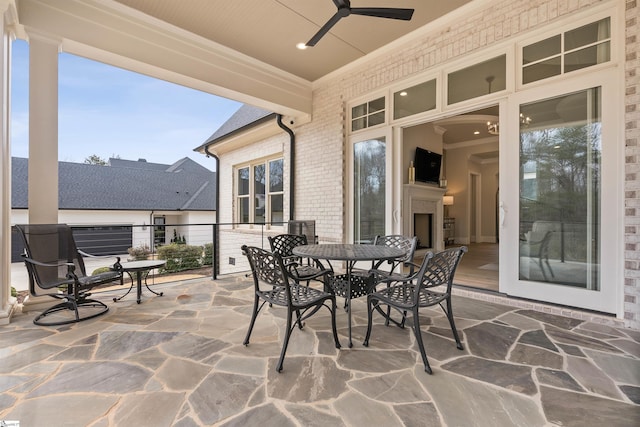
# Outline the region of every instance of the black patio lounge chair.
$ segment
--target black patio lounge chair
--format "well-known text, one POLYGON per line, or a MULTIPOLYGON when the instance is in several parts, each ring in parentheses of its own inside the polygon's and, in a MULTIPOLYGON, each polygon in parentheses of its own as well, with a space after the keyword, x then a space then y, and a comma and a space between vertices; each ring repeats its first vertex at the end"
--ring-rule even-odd
POLYGON ((326 268, 320 261, 311 259, 304 259, 293 254, 292 251, 296 246, 307 245, 308 241, 306 235, 286 234, 282 234, 274 236, 269 236, 268 239, 272 252, 281 256, 287 272, 296 283, 305 282, 309 285, 311 280, 322 282, 327 290, 327 277, 334 271, 330 268, 326 268))
POLYGON ((283 368, 283 363, 289 340, 295 326, 292 315, 296 315, 296 324, 302 329, 304 320, 315 314, 323 306, 329 309, 331 316, 332 328, 336 349, 341 347, 338 339, 335 314, 336 310, 336 295, 306 286, 302 286, 296 283, 290 283, 290 278, 286 271, 281 257, 277 254, 255 247, 249 247, 243 244, 242 252, 247 256, 252 272, 255 287, 253 312, 248 331, 243 344, 247 347, 258 314, 266 303, 275 306, 287 307, 287 320, 282 349, 276 369, 280 373, 283 368))
POLYGON ((24 243, 25 251, 23 258, 29 274, 30 292, 33 296, 47 295, 62 301, 39 314, 34 320, 35 325, 51 326, 69 324, 93 318, 108 312, 108 307, 103 302, 87 298, 91 295, 88 291, 97 286, 113 282, 123 283, 122 272, 120 266, 120 258, 111 256, 98 258, 115 258, 116 262, 106 272, 94 275, 86 275, 83 256, 95 257, 77 249, 71 228, 66 224, 31 224, 15 226, 24 243))
POLYGON ((414 276, 403 279, 388 288, 369 294, 367 298, 368 312, 368 327, 363 345, 368 346, 371 333, 373 312, 376 308, 384 317, 384 312, 377 307, 381 305, 386 305, 399 311, 403 316, 410 311, 413 319, 413 329, 426 371, 430 374, 432 373, 427 357, 421 333, 419 319, 419 308, 439 304, 448 319, 458 349, 463 349, 455 324, 453 316, 451 298, 451 290, 456 269, 467 248, 463 247, 447 249, 436 254, 428 252, 425 256, 419 270, 414 276), (442 285, 444 289, 435 290, 435 288, 442 285))

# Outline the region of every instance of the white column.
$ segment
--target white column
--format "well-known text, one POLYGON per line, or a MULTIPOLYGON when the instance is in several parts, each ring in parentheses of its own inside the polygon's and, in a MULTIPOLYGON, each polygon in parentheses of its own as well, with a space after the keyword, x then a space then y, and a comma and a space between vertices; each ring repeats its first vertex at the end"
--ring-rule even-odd
POLYGON ((16 300, 11 295, 11 217, 11 161, 10 138, 10 80, 11 58, 11 36, 8 32, 7 24, 15 21, 15 9, 13 3, 6 0, 1 0, 0 5, 0 34, 2 38, 0 45, 0 102, 2 106, 2 112, 0 118, 0 188, 0 310, 0 325, 9 323, 16 300))
POLYGON ((58 57, 60 45, 60 40, 55 40, 28 29, 29 39, 29 151, 28 200, 29 222, 35 224, 58 223, 58 57))
MULTIPOLYGON (((58 61, 61 42, 27 27, 26 31, 29 38, 29 138, 28 177, 28 208, 30 224, 58 223, 58 61)), ((40 311, 52 305, 52 298, 45 296, 36 297, 32 294, 22 307, 22 312, 40 311)), ((36 294, 43 294, 48 292, 36 286, 36 294)))

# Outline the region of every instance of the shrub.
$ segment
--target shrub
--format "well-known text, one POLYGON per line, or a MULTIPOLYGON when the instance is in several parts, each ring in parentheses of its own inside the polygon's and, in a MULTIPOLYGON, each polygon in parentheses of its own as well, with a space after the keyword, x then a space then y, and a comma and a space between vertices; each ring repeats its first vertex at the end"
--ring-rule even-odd
POLYGON ((183 244, 171 243, 173 244, 166 245, 158 249, 158 258, 166 260, 166 265, 159 271, 164 272, 175 272, 198 268, 201 266, 202 247, 183 244))
POLYGON ((144 244, 139 246, 130 248, 127 250, 131 258, 129 259, 134 261, 139 260, 146 260, 148 256, 151 252, 148 245, 144 244))
POLYGON ((212 260, 213 254, 213 243, 206 243, 203 248, 204 248, 202 263, 204 265, 212 265, 213 263, 213 258, 212 260))
POLYGON ((108 267, 100 267, 96 269, 90 274, 93 275, 94 275, 110 271, 111 269, 108 267))
POLYGON ((180 244, 186 244, 186 239, 183 234, 183 236, 178 235, 176 230, 174 228, 173 232, 173 236, 175 236, 171 239, 171 243, 180 244))

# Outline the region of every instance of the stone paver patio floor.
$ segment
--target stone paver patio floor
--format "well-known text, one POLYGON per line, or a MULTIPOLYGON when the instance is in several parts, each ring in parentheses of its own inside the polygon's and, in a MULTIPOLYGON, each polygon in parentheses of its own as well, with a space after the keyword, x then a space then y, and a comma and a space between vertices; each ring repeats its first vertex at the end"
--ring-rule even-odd
MULTIPOLYGON (((454 296, 454 313, 465 349, 457 351, 446 318, 438 307, 423 311, 423 334, 434 375, 426 375, 410 328, 385 327, 377 314, 369 348, 361 346, 366 326, 365 298, 353 301, 354 348, 346 347, 346 313, 339 307, 337 317, 342 349, 334 348, 327 309, 308 320, 303 330, 294 330, 281 374, 275 371, 284 325, 283 308, 266 308, 259 316, 248 347, 242 345, 253 305, 252 283, 242 275, 218 280, 203 279, 158 285, 165 293, 161 298, 144 291, 140 306, 133 295, 110 305, 107 315, 71 326, 39 327, 32 324, 34 313, 19 315, 0 329, 0 420, 18 420, 22 426, 322 426, 640 426, 640 331, 618 328, 458 296, 454 296)), ((115 292, 97 294, 109 302, 115 292)))

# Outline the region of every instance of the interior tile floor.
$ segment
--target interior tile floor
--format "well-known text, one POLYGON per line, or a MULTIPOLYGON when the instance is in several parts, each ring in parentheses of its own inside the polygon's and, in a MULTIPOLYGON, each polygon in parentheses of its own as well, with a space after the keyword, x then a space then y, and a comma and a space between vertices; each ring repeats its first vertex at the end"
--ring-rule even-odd
POLYGON ((640 332, 455 295, 454 312, 465 350, 457 350, 444 315, 438 307, 423 311, 423 334, 434 375, 425 374, 411 328, 385 327, 380 316, 376 316, 369 348, 361 346, 366 326, 365 298, 353 302, 354 347, 346 347, 346 315, 339 300, 338 320, 342 349, 336 349, 332 341, 328 311, 323 309, 292 335, 282 374, 275 371, 284 326, 283 309, 267 307, 259 316, 249 346, 242 346, 253 303, 252 282, 243 275, 214 280, 202 279, 155 285, 165 293, 161 298, 146 291, 139 306, 132 295, 116 303, 111 302, 114 292, 97 294, 111 306, 107 315, 70 326, 42 327, 33 325, 33 313, 19 315, 8 325, 0 327, 0 420, 18 420, 21 426, 352 426, 640 426, 640 332))

